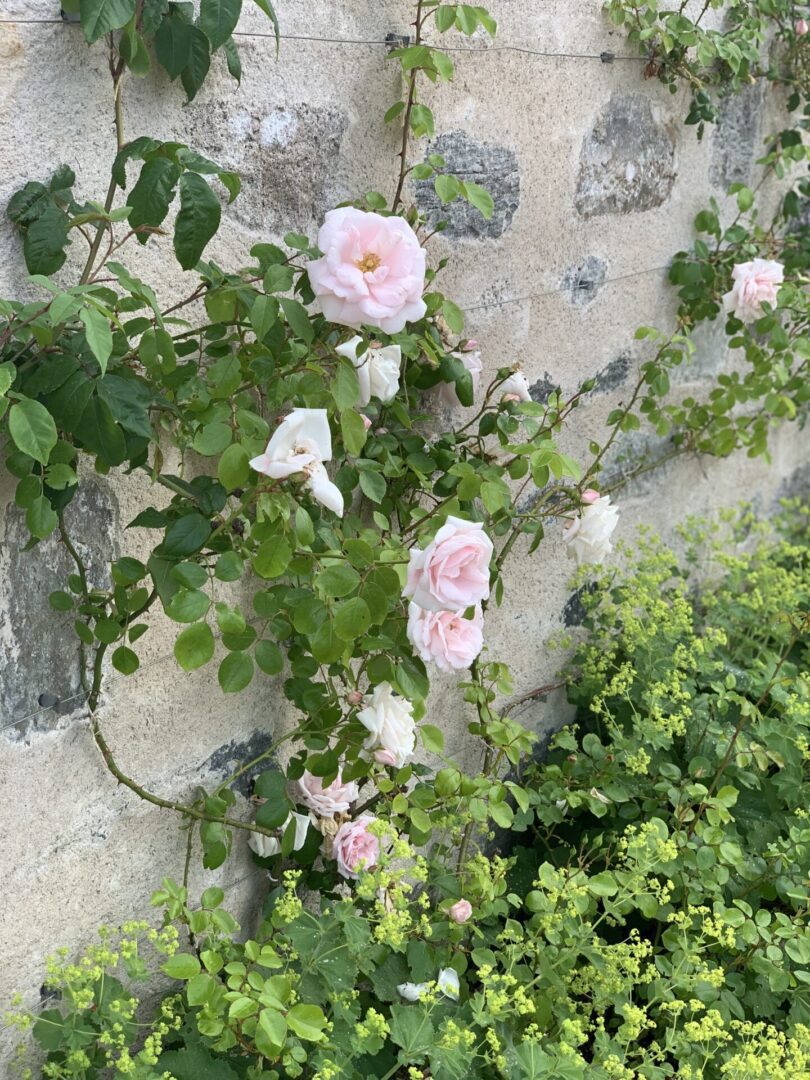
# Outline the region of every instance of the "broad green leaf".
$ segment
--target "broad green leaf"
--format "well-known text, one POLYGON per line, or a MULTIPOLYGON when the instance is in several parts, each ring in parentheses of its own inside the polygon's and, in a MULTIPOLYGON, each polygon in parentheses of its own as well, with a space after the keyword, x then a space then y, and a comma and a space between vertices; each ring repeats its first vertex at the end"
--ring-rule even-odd
POLYGON ((235 443, 227 447, 220 458, 217 471, 219 480, 225 489, 229 491, 242 487, 247 483, 250 474, 248 453, 243 446, 235 443))
POLYGON ((161 555, 171 557, 184 557, 195 553, 201 549, 211 532, 211 525, 209 519, 196 511, 183 516, 170 524, 166 531, 165 537, 160 550, 161 555))
POLYGON ((291 560, 292 552, 289 544, 284 537, 274 537, 261 545, 253 559, 253 566, 256 573, 262 578, 269 579, 281 576, 285 571, 291 560))
POLYGON ((192 101, 205 80, 210 67, 210 51, 209 40, 205 33, 198 27, 192 25, 191 30, 188 62, 181 72, 181 83, 186 93, 188 102, 192 101))
POLYGON ((201 967, 199 960, 195 955, 188 953, 176 953, 164 962, 161 969, 165 974, 174 979, 187 980, 200 973, 201 967))
POLYGON ((335 609, 334 630, 338 637, 345 641, 355 640, 364 634, 371 624, 371 614, 365 601, 359 597, 354 597, 339 604, 335 609))
POLYGON ((46 464, 57 441, 57 431, 53 418, 44 405, 32 399, 22 399, 11 407, 8 419, 9 433, 18 449, 41 464, 46 464))
POLYGON ((233 693, 241 691, 251 682, 254 672, 253 659, 243 651, 233 652, 226 656, 220 665, 218 673, 218 679, 220 686, 225 693, 233 693))
POLYGON ((108 32, 122 28, 131 20, 136 10, 136 0, 80 0, 79 5, 80 20, 87 43, 92 44, 108 32))
POLYGON ((178 77, 190 61, 192 44, 192 26, 178 15, 174 14, 162 20, 155 36, 154 42, 155 50, 158 60, 172 80, 178 77))
POLYGON ((320 1041, 323 1037, 323 1031, 327 1023, 327 1019, 323 1012, 318 1006, 307 1004, 296 1004, 287 1013, 287 1022, 289 1026, 300 1038, 310 1041, 320 1041))
POLYGON ((23 253, 28 271, 32 274, 52 275, 61 268, 67 258, 64 248, 68 243, 68 217, 57 205, 51 204, 26 230, 23 245, 23 253))
POLYGON ((226 43, 231 37, 232 32, 236 28, 241 10, 242 0, 201 0, 199 23, 200 27, 210 41, 211 49, 215 50, 226 43))
POLYGON ((190 672, 206 664, 214 655, 215 643, 213 633, 210 626, 206 623, 196 623, 184 629, 175 641, 174 654, 180 665, 185 671, 190 672))
POLYGON ((182 268, 186 270, 193 269, 198 262, 206 245, 218 229, 221 216, 221 210, 219 201, 207 182, 198 173, 184 173, 179 183, 181 208, 175 222, 174 247, 177 258, 182 268))
POLYGON ((358 456, 363 448, 367 438, 366 426, 360 413, 352 409, 346 409, 341 412, 340 420, 342 436, 346 450, 351 456, 358 456))
POLYGON ((58 525, 58 518, 46 497, 40 496, 33 500, 26 512, 26 524, 31 534, 39 539, 43 539, 52 533, 58 525))
POLYGON ((120 646, 112 653, 112 662, 114 667, 120 672, 125 675, 131 674, 138 669, 140 662, 137 656, 132 650, 125 646, 120 646))
MULTIPOLYGON (((128 221, 131 228, 137 230, 142 226, 159 227, 168 213, 170 205, 175 196, 175 189, 182 170, 179 166, 164 157, 156 157, 144 163, 137 181, 127 198, 128 205, 132 208, 128 221)), ((148 231, 137 232, 139 240, 144 244, 148 238, 148 231)))
POLYGON ((99 396, 92 396, 89 401, 76 428, 76 435, 85 446, 97 454, 106 464, 113 466, 121 464, 126 458, 126 441, 122 429, 116 424, 109 406, 99 396))
POLYGON ((106 373, 107 366, 113 347, 113 339, 109 320, 94 307, 83 307, 80 313, 80 318, 85 328, 85 334, 87 342, 101 369, 102 375, 106 373))

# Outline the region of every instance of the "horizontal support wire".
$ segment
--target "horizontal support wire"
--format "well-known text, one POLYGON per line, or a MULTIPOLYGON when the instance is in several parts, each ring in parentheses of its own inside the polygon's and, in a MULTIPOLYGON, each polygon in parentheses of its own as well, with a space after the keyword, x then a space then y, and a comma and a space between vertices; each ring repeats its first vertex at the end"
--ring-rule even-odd
MULTIPOLYGON (((439 48, 444 52, 465 53, 470 54, 513 53, 546 58, 599 60, 606 65, 616 61, 646 61, 645 56, 616 54, 608 50, 598 54, 561 51, 549 51, 532 49, 527 46, 504 44, 473 46, 455 46, 442 44, 439 48)), ((348 45, 383 46, 394 48, 407 45, 406 38, 391 37, 387 39, 335 38, 311 35, 281 34, 281 42, 286 41, 348 45)), ((65 20, 60 18, 38 19, 0 19, 0 25, 57 25, 72 24, 74 20, 65 20)), ((231 36, 248 39, 269 39, 275 41, 275 34, 271 31, 237 31, 231 36)))

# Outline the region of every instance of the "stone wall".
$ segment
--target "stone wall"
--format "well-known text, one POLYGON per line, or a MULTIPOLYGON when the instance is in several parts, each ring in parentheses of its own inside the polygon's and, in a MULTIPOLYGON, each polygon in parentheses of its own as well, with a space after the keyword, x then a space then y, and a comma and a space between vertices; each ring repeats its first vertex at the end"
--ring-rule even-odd
MULTIPOLYGON (((538 401, 558 385, 570 393, 584 377, 597 376, 597 388, 564 437, 566 451, 585 454, 589 437, 602 438, 605 416, 622 398, 644 352, 632 336, 637 325, 671 326, 674 304, 664 270, 673 253, 690 243, 695 212, 734 181, 755 178, 760 136, 777 124, 777 104, 754 88, 724 107, 722 123, 701 142, 683 124, 686 100, 643 78, 643 64, 601 15, 600 0, 491 0, 500 25, 499 41, 453 39, 456 81, 431 93, 437 120, 435 146, 456 172, 490 188, 497 208, 489 223, 464 205, 450 207, 448 230, 434 241, 433 259, 450 256, 442 287, 468 312, 468 332, 480 341, 488 369, 521 360, 538 401)), ((58 945, 86 942, 97 924, 139 914, 161 875, 181 873, 185 841, 175 816, 147 805, 113 782, 91 740, 78 688, 75 639, 45 603, 67 568, 67 555, 55 539, 24 553, 25 532, 8 477, 0 480, 0 607, 0 820, 4 824, 0 1000, 16 989, 36 1001, 46 955, 58 945)), ((392 192, 396 133, 381 123, 382 112, 399 94, 397 67, 386 61, 386 37, 409 32, 409 0, 355 0, 352 4, 277 0, 284 37, 278 59, 268 25, 256 9, 244 12, 238 37, 245 77, 238 88, 219 61, 195 103, 181 109, 180 90, 157 76, 125 85, 126 134, 183 140, 243 174, 243 194, 227 211, 210 255, 228 269, 240 265, 253 242, 278 238, 291 228, 311 234, 333 203, 369 189, 392 192)), ((78 28, 60 22, 57 0, 0 0, 0 205, 28 178, 44 179, 64 160, 74 166, 80 194, 102 198, 114 144, 104 47, 87 50, 78 28)), ((219 693, 214 666, 185 676, 171 658, 173 628, 157 620, 136 675, 111 678, 102 704, 106 732, 126 771, 159 795, 184 798, 194 786, 229 774, 235 762, 266 746, 288 711, 273 679, 261 679, 234 701, 219 693)), ((746 496, 767 513, 781 494, 807 486, 798 432, 787 429, 775 439, 771 467, 761 460, 679 461, 634 482, 619 497, 623 538, 642 520, 667 531, 689 512, 708 512, 746 496)), ((560 659, 544 646, 550 632, 578 622, 578 605, 569 588, 558 526, 536 555, 514 560, 506 604, 488 616, 490 654, 512 664, 518 695, 552 679, 560 659)), ((139 553, 138 530, 123 531, 145 500, 163 496, 114 475, 90 479, 68 513, 95 577, 102 581, 110 553, 139 553)), ((232 908, 247 918, 261 881, 239 836, 234 857, 211 878, 230 886, 232 908)), ((430 717, 448 731, 449 749, 475 761, 451 679, 437 680, 430 717)), ((719 326, 701 334, 699 354, 679 379, 684 393, 729 362, 719 326)), ((152 242, 140 253, 139 273, 171 294, 183 286, 166 239, 152 242)), ((7 223, 0 224, 0 295, 27 295, 19 241, 7 223)), ((560 698, 525 706, 521 719, 545 731, 566 715, 560 698)), ((640 432, 623 446, 634 453, 654 453, 655 440, 640 432)), ((410 193, 431 217, 439 211, 429 185, 410 193)), ((79 254, 61 273, 70 282, 79 254)), ((623 468, 619 453, 609 463, 615 473, 623 468)))

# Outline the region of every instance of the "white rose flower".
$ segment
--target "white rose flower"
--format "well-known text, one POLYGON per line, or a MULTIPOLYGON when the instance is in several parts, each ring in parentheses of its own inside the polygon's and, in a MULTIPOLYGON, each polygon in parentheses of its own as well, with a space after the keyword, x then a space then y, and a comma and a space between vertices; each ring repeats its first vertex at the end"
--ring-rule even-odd
POLYGON ((375 687, 366 707, 358 713, 358 718, 371 734, 364 744, 364 748, 369 751, 381 751, 384 756, 378 759, 401 768, 409 761, 414 752, 416 740, 412 705, 407 699, 397 696, 387 681, 375 687))
POLYGON ((771 307, 776 307, 779 288, 784 278, 784 267, 778 262, 758 258, 751 261, 735 265, 732 272, 733 288, 723 296, 723 302, 726 313, 733 312, 742 322, 747 323, 757 320, 764 314, 763 302, 767 302, 771 307))
POLYGON ((397 985, 397 990, 402 997, 409 1001, 416 1001, 420 999, 427 990, 429 984, 425 983, 417 984, 409 982, 397 985))
POLYGON ((344 504, 342 493, 329 478, 323 463, 332 459, 331 435, 326 410, 296 408, 277 427, 263 454, 251 460, 249 464, 254 470, 274 479, 284 479, 303 472, 306 484, 316 499, 339 516, 343 516, 344 504))
POLYGON ((358 405, 362 407, 369 404, 371 397, 375 397, 384 402, 392 400, 398 391, 401 365, 401 349, 398 345, 380 346, 371 345, 358 357, 357 350, 364 338, 356 336, 344 344, 337 347, 336 351, 341 355, 351 360, 356 368, 360 387, 360 399, 358 405))
POLYGON ((602 562, 612 551, 610 538, 618 523, 618 509, 611 505, 610 496, 601 496, 595 491, 587 490, 582 497, 585 503, 579 515, 569 521, 564 530, 563 538, 568 547, 568 553, 576 558, 578 564, 602 562))
MULTIPOLYGON (((453 1000, 458 1000, 460 989, 459 975, 451 968, 440 969, 436 985, 440 992, 453 1000)), ((397 986, 398 993, 408 1001, 416 1001, 421 999, 428 990, 431 984, 427 983, 413 983, 407 982, 397 986)))
MULTIPOLYGON (((281 849, 281 839, 269 836, 262 833, 251 832, 248 843, 249 847, 261 858, 269 858, 278 854, 281 849)), ((293 811, 280 828, 279 832, 282 837, 291 820, 295 820, 295 835, 293 850, 299 850, 305 843, 308 829, 310 825, 310 819, 308 815, 302 815, 293 811)))
POLYGON ((532 400, 527 379, 522 371, 517 371, 510 376, 500 385, 499 389, 501 396, 501 400, 528 402, 532 400))

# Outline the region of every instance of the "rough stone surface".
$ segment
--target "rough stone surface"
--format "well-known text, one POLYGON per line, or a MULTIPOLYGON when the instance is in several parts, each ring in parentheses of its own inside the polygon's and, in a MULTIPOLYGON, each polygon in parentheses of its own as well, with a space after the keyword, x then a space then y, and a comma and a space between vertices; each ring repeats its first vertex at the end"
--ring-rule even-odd
POLYGON ((672 134, 662 123, 656 120, 648 98, 638 93, 620 94, 616 93, 610 100, 583 141, 575 199, 576 210, 584 217, 645 211, 662 205, 668 198, 675 180, 675 146, 672 134))
POLYGON ((765 84, 761 80, 738 93, 723 98, 719 106, 719 118, 711 133, 711 152, 709 176, 712 185, 724 192, 734 183, 746 183, 750 182, 755 157, 760 155, 761 142, 760 138, 761 120, 765 91, 765 84))
MULTIPOLYGON (((50 730, 64 714, 80 709, 83 701, 80 688, 78 640, 72 629, 73 615, 52 611, 48 602, 50 592, 65 588, 68 575, 75 572, 75 564, 56 533, 28 552, 23 549, 29 538, 23 511, 10 507, 5 518, 5 532, 0 549, 0 661, 4 673, 0 683, 0 726, 6 723, 5 738, 24 739, 35 731, 50 730), (34 711, 30 720, 20 720, 34 711)), ((109 578, 109 566, 118 519, 115 497, 107 487, 91 481, 82 483, 74 500, 68 506, 64 515, 80 556, 87 562, 89 582, 103 586, 109 578)))
MULTIPOLYGON (((265 730, 256 730, 247 739, 231 740, 216 750, 203 764, 203 768, 223 779, 231 774, 269 749, 273 742, 273 732, 265 730)), ((251 795, 254 776, 264 768, 270 768, 270 762, 266 761, 261 765, 239 777, 231 787, 247 798, 251 795)))
POLYGON ((431 151, 444 157, 446 171, 466 181, 472 181, 487 189, 493 197, 495 208, 492 216, 488 221, 477 209, 461 199, 445 205, 437 198, 432 180, 420 181, 416 187, 416 200, 421 210, 427 215, 430 226, 434 228, 439 221, 447 221, 444 236, 453 239, 491 239, 499 237, 509 228, 520 201, 520 173, 516 153, 507 147, 479 141, 465 131, 454 131, 438 136, 431 145, 431 151))
POLYGON ((562 289, 576 308, 586 308, 592 303, 606 278, 608 266, 607 261, 597 256, 588 255, 582 263, 569 267, 566 271, 562 281, 562 289))
POLYGON ((594 392, 603 393, 616 389, 626 381, 631 365, 631 357, 629 353, 624 352, 595 374, 594 392))
POLYGON ((542 378, 535 381, 529 388, 531 399, 540 404, 545 404, 552 393, 557 389, 557 385, 547 371, 542 378))

